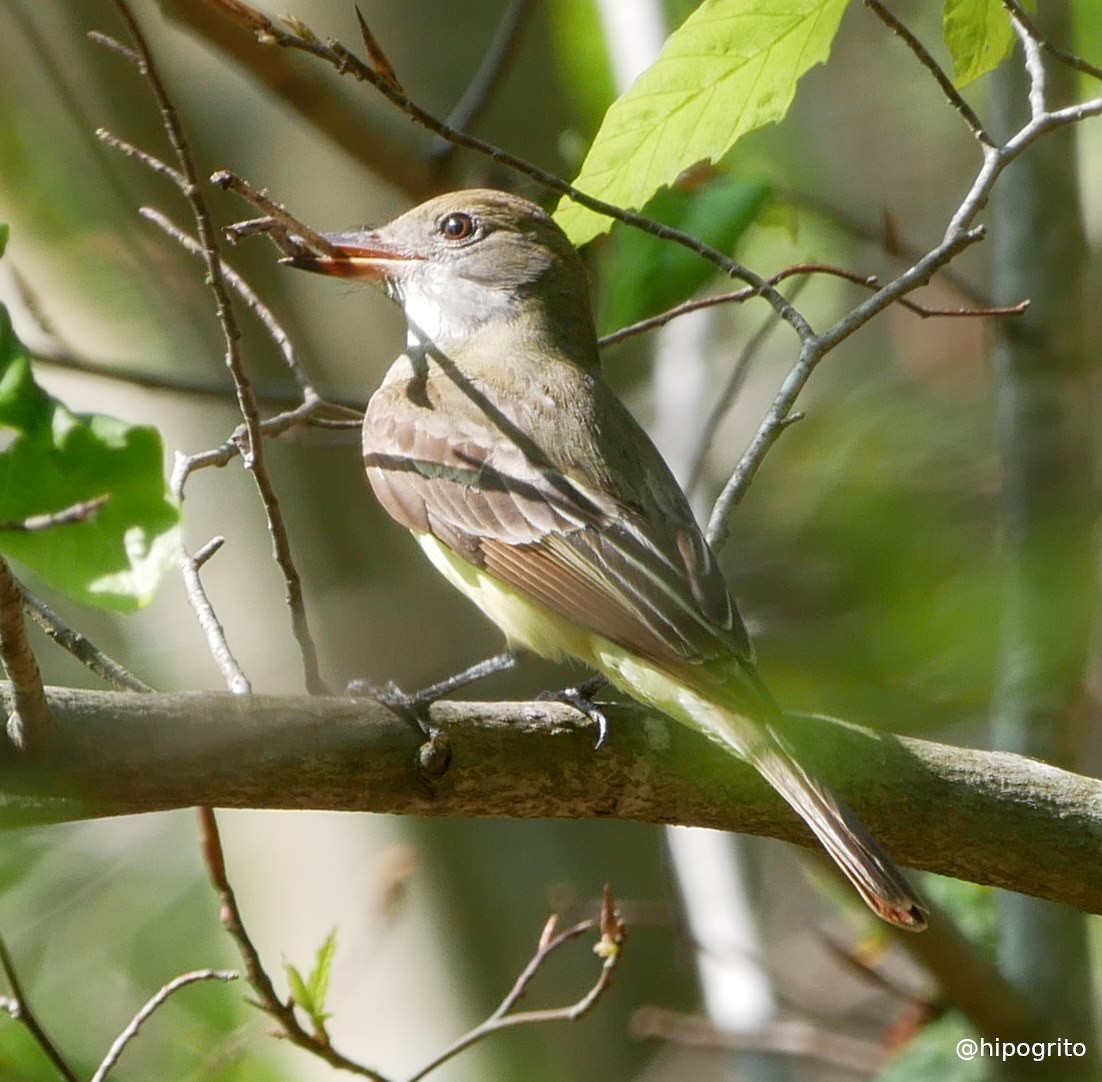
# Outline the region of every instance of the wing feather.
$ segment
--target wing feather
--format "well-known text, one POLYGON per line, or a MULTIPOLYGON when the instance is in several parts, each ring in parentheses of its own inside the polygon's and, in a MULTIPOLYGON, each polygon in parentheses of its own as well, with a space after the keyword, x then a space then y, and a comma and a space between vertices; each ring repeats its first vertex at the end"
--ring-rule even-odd
POLYGON ((567 461, 512 435, 530 430, 498 402, 492 414, 476 409, 469 395, 457 396, 431 380, 413 397, 402 383, 386 382, 369 403, 364 430, 365 465, 375 493, 392 517, 415 532, 431 534, 466 559, 555 612, 657 663, 700 661, 731 652, 749 657, 748 641, 717 564, 674 480, 650 441, 613 398, 602 404, 620 431, 595 430, 608 447, 588 448, 567 461), (603 469, 610 455, 625 454, 632 490, 619 493, 612 482, 626 470, 615 462, 606 476, 587 476, 587 465, 603 469))

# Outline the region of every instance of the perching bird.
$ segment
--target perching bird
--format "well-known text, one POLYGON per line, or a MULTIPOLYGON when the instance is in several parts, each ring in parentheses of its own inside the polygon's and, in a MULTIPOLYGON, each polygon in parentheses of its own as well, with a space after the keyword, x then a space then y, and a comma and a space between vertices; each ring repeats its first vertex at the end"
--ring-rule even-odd
POLYGON ((572 657, 603 674, 631 697, 705 734, 754 766, 803 819, 870 907, 885 920, 913 931, 925 927, 923 911, 908 883, 851 811, 797 762, 782 735, 783 716, 755 670, 749 639, 717 563, 675 479, 648 437, 603 380, 584 266, 563 232, 538 206, 514 194, 474 189, 435 197, 379 229, 327 235, 336 252, 289 259, 296 267, 378 283, 403 307, 408 325, 407 345, 368 404, 363 430, 364 463, 375 494, 392 517, 411 530, 435 567, 503 630, 509 642, 550 658, 572 657))

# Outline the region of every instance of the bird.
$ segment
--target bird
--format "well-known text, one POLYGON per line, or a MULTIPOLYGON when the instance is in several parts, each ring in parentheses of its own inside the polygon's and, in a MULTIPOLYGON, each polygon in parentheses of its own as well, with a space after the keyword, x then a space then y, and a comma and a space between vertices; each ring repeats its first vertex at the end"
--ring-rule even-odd
POLYGON ((551 216, 532 201, 504 191, 479 188, 437 195, 382 226, 325 234, 325 251, 301 251, 282 260, 298 268, 379 285, 405 311, 407 344, 369 400, 362 429, 364 464, 373 493, 392 518, 410 530, 435 568, 503 631, 510 646, 583 663, 640 702, 704 734, 755 768, 804 821, 874 914, 902 929, 922 930, 926 911, 910 885, 851 810, 800 763, 784 735, 784 716, 755 667, 750 639, 714 553, 694 518, 687 499, 657 448, 604 380, 584 261, 551 216))

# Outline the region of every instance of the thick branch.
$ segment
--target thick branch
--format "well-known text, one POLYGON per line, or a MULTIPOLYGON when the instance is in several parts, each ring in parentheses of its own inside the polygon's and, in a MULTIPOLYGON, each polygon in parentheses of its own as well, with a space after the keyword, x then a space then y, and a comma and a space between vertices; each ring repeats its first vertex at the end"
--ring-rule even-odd
MULTIPOLYGON (((607 818, 710 826, 813 844, 802 825, 758 775, 694 733, 633 707, 610 707, 611 733, 606 747, 594 752, 592 726, 561 704, 439 703, 432 713, 451 743, 451 768, 436 786, 426 786, 416 770, 419 734, 375 703, 343 699, 251 697, 220 694, 138 695, 51 689, 48 696, 56 727, 57 759, 37 766, 9 760, 0 767, 0 823, 12 824, 93 817, 204 804, 225 807, 327 809, 424 815, 607 818)), ((1011 754, 963 749, 883 734, 831 720, 791 717, 790 741, 847 800, 900 863, 1061 901, 1092 912, 1102 912, 1102 783, 1011 754)))

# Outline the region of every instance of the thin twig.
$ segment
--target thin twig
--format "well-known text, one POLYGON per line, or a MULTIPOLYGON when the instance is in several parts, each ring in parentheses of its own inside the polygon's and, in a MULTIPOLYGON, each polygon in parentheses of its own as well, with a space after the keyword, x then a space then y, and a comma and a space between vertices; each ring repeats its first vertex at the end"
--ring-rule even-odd
MULTIPOLYGON (((465 130, 474 124, 483 113, 499 87, 513 57, 523 28, 532 9, 532 0, 512 0, 505 11, 476 71, 463 94, 447 118, 446 123, 454 129, 465 130)), ((438 136, 427 152, 439 170, 456 149, 454 142, 438 136)))
POLYGON ((217 821, 212 809, 201 806, 198 810, 203 858, 213 885, 221 902, 220 918, 223 926, 236 944, 244 964, 246 978, 258 998, 254 1004, 277 1022, 283 1036, 297 1046, 311 1052, 331 1065, 377 1082, 389 1082, 381 1073, 349 1059, 300 1024, 292 1003, 280 999, 263 965, 262 959, 243 922, 234 891, 229 881, 217 821))
MULTIPOLYGON (((138 23, 125 0, 115 0, 115 4, 127 26, 135 47, 139 69, 149 85, 160 110, 163 126, 177 159, 185 183, 181 189, 191 208, 207 272, 207 279, 216 301, 219 322, 225 338, 225 362, 232 376, 247 435, 247 447, 243 454, 243 460, 255 483, 264 508, 275 560, 284 578, 293 632, 301 653, 307 690, 320 695, 328 690, 320 672, 316 647, 309 629, 300 579, 292 554, 281 507, 266 466, 260 418, 255 397, 240 354, 240 332, 228 291, 214 227, 203 197, 200 180, 185 132, 153 60, 151 51, 138 23)), ((195 589, 189 589, 189 596, 198 597, 195 589)))
POLYGON ((35 1015, 20 984, 14 965, 4 940, 0 936, 0 964, 11 993, 11 998, 5 1006, 13 1018, 23 1024, 51 1063, 67 1082, 80 1082, 78 1075, 69 1064, 45 1031, 35 1015))
MULTIPOLYGON (((45 365, 155 391, 207 398, 228 399, 233 397, 234 389, 231 383, 189 378, 176 373, 137 371, 127 366, 129 362, 95 360, 83 357, 69 348, 46 348, 32 350, 32 360, 35 365, 45 365)), ((258 404, 280 409, 293 407, 301 402, 301 395, 296 387, 287 385, 253 388, 258 404)), ((352 396, 339 396, 326 396, 326 401, 337 408, 353 409, 356 401, 352 396)))
MULTIPOLYGON (((255 189, 245 180, 230 170, 220 170, 211 175, 211 182, 238 195, 280 226, 295 233, 311 249, 325 255, 338 255, 340 250, 322 235, 294 217, 281 205, 271 200, 265 191, 255 189)), ((241 223, 231 227, 235 235, 242 234, 244 227, 255 223, 241 223)), ((293 254, 303 249, 300 245, 285 254, 293 254)), ((271 233, 276 231, 270 226, 266 226, 264 231, 271 233)))
POLYGON ((488 157, 497 164, 527 176, 549 190, 560 194, 595 212, 688 248, 729 276, 743 281, 754 288, 790 324, 802 340, 814 334, 802 315, 789 305, 783 295, 759 275, 724 253, 688 233, 584 193, 558 176, 479 138, 457 130, 418 105, 337 41, 324 42, 299 21, 293 31, 242 0, 207 0, 211 5, 237 24, 253 32, 261 42, 306 52, 328 63, 338 71, 370 84, 410 118, 430 131, 455 144, 488 157))
POLYGON ((536 951, 492 1015, 460 1038, 412 1075, 406 1082, 418 1082, 438 1067, 472 1045, 501 1030, 515 1026, 577 1020, 585 1015, 609 987, 614 969, 621 955, 625 934, 625 927, 617 912, 610 888, 606 885, 603 896, 601 918, 583 921, 557 933, 557 918, 554 914, 546 922, 536 951), (597 981, 581 999, 568 1006, 511 1013, 516 1004, 526 993, 528 986, 549 955, 598 925, 602 935, 594 950, 604 961, 597 981))
POLYGON ((909 269, 855 308, 826 331, 805 342, 798 358, 786 376, 757 432, 733 471, 712 510, 706 533, 711 544, 718 549, 724 544, 728 535, 730 515, 741 500, 766 455, 785 429, 800 417, 793 413, 795 403, 818 363, 835 347, 866 324, 877 314, 909 292, 928 282, 939 269, 967 248, 983 239, 985 234, 982 227, 960 232, 944 241, 909 269))
POLYGON ((1030 106, 1032 120, 1037 121, 1048 112, 1047 101, 1047 75, 1039 42, 1030 35, 1022 23, 1012 18, 1012 27, 1023 48, 1024 64, 1028 76, 1029 84, 1028 98, 1030 106))
POLYGON ((53 723, 39 668, 26 634, 21 589, 6 560, 0 555, 0 659, 12 685, 12 708, 7 721, 7 736, 18 749, 33 753, 41 753, 49 744, 53 723))
POLYGON ((66 650, 89 669, 117 690, 149 693, 155 690, 100 650, 85 636, 68 625, 47 605, 27 590, 25 586, 21 586, 22 603, 26 611, 53 641, 66 650))
POLYGON ((109 493, 74 504, 57 512, 33 515, 21 520, 0 521, 0 531, 33 533, 59 526, 83 523, 92 520, 96 514, 111 498, 109 493))
MULTIPOLYGON (((970 188, 948 224, 942 241, 902 274, 844 316, 825 332, 804 341, 799 357, 788 374, 756 434, 734 470, 712 512, 707 533, 713 544, 720 547, 727 538, 729 516, 746 490, 766 454, 793 419, 794 404, 815 367, 824 356, 890 304, 929 281, 934 274, 971 245, 983 239, 986 231, 973 223, 987 204, 991 189, 1005 168, 1041 137, 1061 126, 1102 114, 1102 97, 1033 117, 1002 146, 983 145, 983 161, 970 188)), ((1036 74, 1030 70, 1035 82, 1030 92, 1036 95, 1036 74)))
MULTIPOLYGON (((298 359, 290 338, 272 311, 258 296, 249 284, 231 267, 223 261, 222 268, 226 282, 234 289, 263 325, 279 349, 300 390, 303 400, 309 401, 320 397, 298 359)), ((190 253, 202 257, 203 251, 201 244, 193 237, 181 230, 156 208, 146 206, 138 209, 143 217, 157 225, 190 253)))
POLYGON ((811 1060, 840 1069, 846 1077, 875 1075, 883 1068, 889 1052, 879 1043, 848 1036, 837 1031, 796 1019, 772 1022, 753 1032, 737 1033, 719 1028, 705 1019, 657 1007, 645 1007, 636 1011, 631 1020, 631 1035, 644 1039, 657 1039, 689 1047, 720 1050, 756 1051, 811 1060))
MULTIPOLYGON (((688 300, 654 316, 633 323, 601 337, 598 344, 603 349, 645 332, 662 327, 675 319, 695 311, 730 303, 740 303, 758 295, 757 291, 748 286, 738 290, 688 300)), ((926 306, 902 296, 896 303, 922 318, 1015 316, 1024 314, 1028 307, 1028 300, 1007 306, 947 307, 943 308, 926 306)), ((805 275, 819 274, 842 278, 873 292, 884 287, 877 276, 863 274, 832 265, 815 262, 804 262, 789 266, 768 277, 769 284, 775 286, 789 278, 805 275)))
POLYGON ((1048 53, 1060 62, 1080 72, 1102 81, 1102 69, 1048 41, 1036 24, 1016 0, 1002 0, 1003 6, 1024 29, 1029 37, 1048 53))
POLYGON ((984 146, 995 146, 994 141, 985 130, 977 115, 954 85, 951 79, 916 36, 878 0, 864 0, 865 5, 903 41, 921 63, 931 74, 954 108, 960 115, 976 139, 984 146))
MULTIPOLYGON (((181 171, 172 167, 158 157, 132 144, 104 128, 98 128, 95 135, 107 145, 133 159, 152 171, 166 177, 183 191, 187 185, 187 178, 181 171)), ((114 40, 99 34, 95 40, 105 43, 114 40)))
POLYGON ((136 1014, 115 1040, 96 1071, 91 1077, 90 1082, 104 1082, 108 1074, 116 1065, 127 1044, 136 1037, 143 1023, 174 993, 180 989, 197 982, 210 980, 229 981, 238 979, 239 974, 233 971, 203 969, 180 975, 168 982, 151 997, 136 1014))
MULTIPOLYGON (((295 427, 312 427, 336 430, 357 430, 362 426, 363 411, 321 399, 313 399, 261 422, 261 432, 267 438, 275 437, 295 427)), ((177 454, 170 481, 170 489, 178 499, 183 499, 183 489, 190 474, 201 468, 225 466, 240 454, 240 445, 245 436, 244 426, 239 426, 223 444, 209 450, 189 455, 177 454)))
MULTIPOLYGON (((752 360, 777 324, 778 320, 775 312, 770 312, 755 332, 750 336, 732 365, 725 384, 712 406, 697 438, 696 448, 689 459, 690 464, 685 487, 688 493, 693 493, 699 483, 711 444, 720 423, 742 388, 752 360)), ((811 278, 804 277, 798 279, 790 295, 793 303, 811 278)))
POLYGON ((223 626, 219 621, 204 587, 199 573, 201 565, 212 553, 206 553, 203 560, 184 552, 178 563, 188 600, 207 640, 208 650, 223 676, 230 691, 236 694, 250 694, 251 684, 229 647, 223 626))

